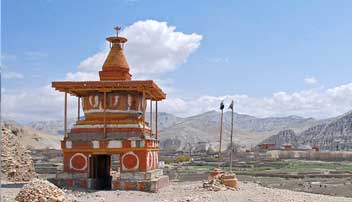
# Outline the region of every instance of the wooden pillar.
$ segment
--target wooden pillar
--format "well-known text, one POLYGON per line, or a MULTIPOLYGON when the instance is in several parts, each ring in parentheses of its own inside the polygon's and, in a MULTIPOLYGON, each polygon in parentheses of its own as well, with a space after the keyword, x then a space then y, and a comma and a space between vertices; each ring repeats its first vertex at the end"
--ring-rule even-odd
POLYGON ((64 105, 64 137, 66 140, 67 136, 67 92, 65 92, 64 105))
POLYGON ((80 120, 80 102, 81 98, 79 96, 78 99, 78 114, 77 112, 78 116, 77 120, 80 120))
POLYGON ((143 134, 145 137, 145 107, 146 109, 145 102, 146 104, 145 95, 145 91, 143 90, 142 105, 143 109, 142 107, 143 117, 142 116, 143 124, 143 134))
POLYGON ((106 137, 106 92, 104 92, 103 103, 104 117, 104 137, 106 137))
POLYGON ((149 118, 150 122, 149 120, 150 124, 149 122, 151 132, 150 133, 152 136, 153 134, 153 130, 152 119, 153 121, 152 116, 152 112, 153 114, 152 107, 152 99, 150 99, 150 120, 149 118))
POLYGON ((158 101, 157 100, 155 101, 156 107, 155 105, 156 117, 155 123, 156 129, 155 133, 156 135, 156 139, 158 139, 158 101))

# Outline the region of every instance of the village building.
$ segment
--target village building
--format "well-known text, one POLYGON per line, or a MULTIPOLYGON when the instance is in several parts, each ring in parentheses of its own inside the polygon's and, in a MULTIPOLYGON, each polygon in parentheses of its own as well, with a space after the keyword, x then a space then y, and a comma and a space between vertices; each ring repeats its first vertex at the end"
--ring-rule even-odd
POLYGON ((100 81, 68 81, 52 82, 52 87, 65 94, 64 111, 64 137, 61 143, 63 154, 63 172, 57 174, 56 180, 58 185, 70 188, 74 187, 94 189, 133 190, 150 191, 155 192, 169 183, 169 176, 164 176, 158 164, 159 144, 157 124, 158 102, 166 98, 166 94, 151 80, 132 80, 129 66, 123 51, 124 44, 128 42, 126 38, 118 36, 118 26, 117 35, 106 39, 110 44, 110 51, 99 73, 100 81), (78 97, 78 117, 76 123, 68 133, 67 128, 67 94, 78 97), (80 109, 81 105, 85 116, 80 118, 80 109), (150 112, 146 114, 147 102, 149 102, 150 112), (151 122, 144 121, 149 114, 151 122))
POLYGON ((263 144, 259 144, 258 147, 260 150, 272 150, 277 149, 276 145, 272 143, 261 143, 263 144))
POLYGON ((200 141, 198 142, 197 143, 195 148, 195 152, 202 153, 206 154, 209 148, 210 145, 211 144, 205 141, 200 141))
POLYGON ((288 143, 284 144, 283 144, 281 148, 285 150, 293 150, 294 148, 294 146, 292 144, 288 143))

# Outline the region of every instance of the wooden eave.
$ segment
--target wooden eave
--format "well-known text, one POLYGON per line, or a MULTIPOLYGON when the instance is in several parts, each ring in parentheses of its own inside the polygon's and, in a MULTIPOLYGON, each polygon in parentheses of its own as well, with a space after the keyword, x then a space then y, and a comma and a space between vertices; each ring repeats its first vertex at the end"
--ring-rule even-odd
POLYGON ((166 94, 151 80, 147 80, 141 81, 136 80, 134 81, 82 81, 78 82, 66 81, 56 81, 52 82, 52 87, 56 90, 62 92, 66 92, 72 95, 81 97, 87 95, 92 91, 104 92, 119 91, 129 91, 146 92, 146 99, 149 99, 157 101, 162 100, 166 98, 166 94))

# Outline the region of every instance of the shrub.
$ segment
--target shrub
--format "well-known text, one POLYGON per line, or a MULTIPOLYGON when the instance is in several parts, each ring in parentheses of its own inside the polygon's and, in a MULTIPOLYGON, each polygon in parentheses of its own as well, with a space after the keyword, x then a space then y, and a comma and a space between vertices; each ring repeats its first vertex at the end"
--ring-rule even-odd
POLYGON ((176 157, 176 161, 177 163, 180 162, 186 162, 191 160, 191 157, 188 155, 180 155, 176 157))

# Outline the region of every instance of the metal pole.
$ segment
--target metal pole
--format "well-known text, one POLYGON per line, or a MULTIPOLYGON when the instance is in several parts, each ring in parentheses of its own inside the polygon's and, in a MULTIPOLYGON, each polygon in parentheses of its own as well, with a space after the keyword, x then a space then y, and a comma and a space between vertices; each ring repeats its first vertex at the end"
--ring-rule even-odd
POLYGON ((145 96, 145 92, 143 89, 143 96, 142 100, 143 104, 142 102, 143 109, 142 107, 143 117, 142 116, 143 123, 143 136, 145 136, 145 116, 146 102, 145 96))
POLYGON ((230 147, 230 172, 232 172, 232 168, 233 156, 233 126, 234 110, 234 106, 232 106, 232 110, 231 123, 231 131, 230 142, 231 140, 230 147))
POLYGON ((220 169, 221 159, 221 151, 222 139, 222 135, 223 119, 223 109, 221 109, 221 117, 220 132, 220 141, 219 148, 219 152, 218 157, 219 155, 218 160, 218 166, 220 169))
POLYGON ((67 136, 67 92, 65 92, 64 107, 64 137, 66 140, 67 136))

